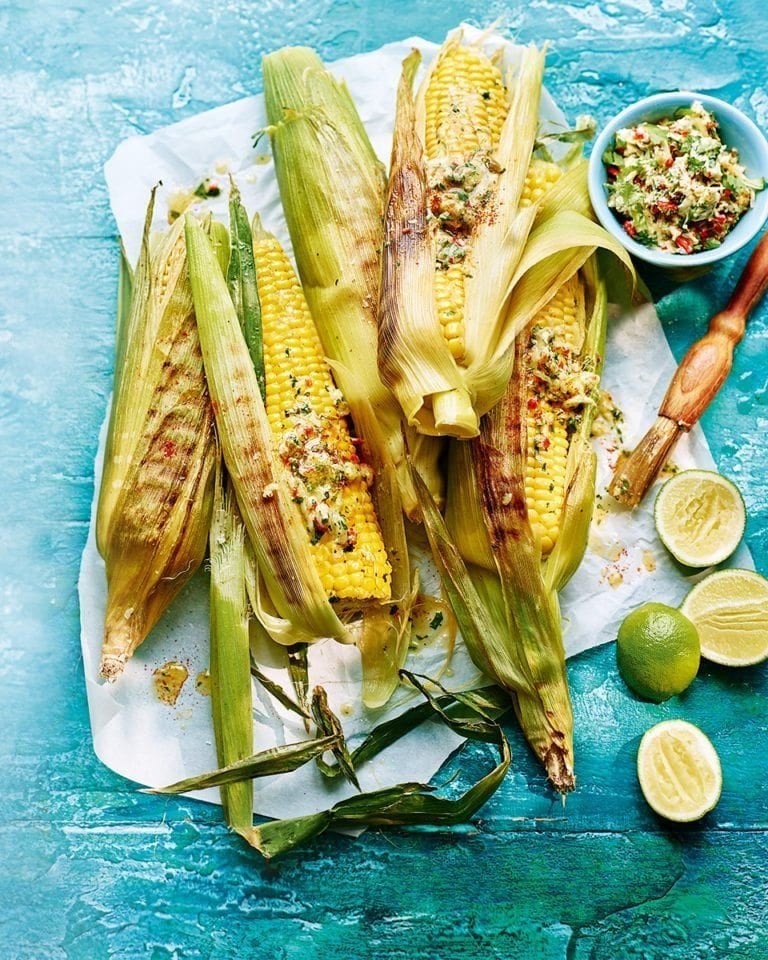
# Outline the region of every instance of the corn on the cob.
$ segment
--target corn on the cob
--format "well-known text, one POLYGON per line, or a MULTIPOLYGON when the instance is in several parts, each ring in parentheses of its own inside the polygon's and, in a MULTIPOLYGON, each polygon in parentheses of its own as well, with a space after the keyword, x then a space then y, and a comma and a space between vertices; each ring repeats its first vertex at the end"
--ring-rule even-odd
POLYGON ((592 387, 597 378, 591 371, 583 369, 578 359, 584 341, 586 318, 583 284, 578 274, 564 284, 557 293, 536 316, 523 336, 527 339, 525 359, 527 395, 527 450, 526 495, 529 520, 545 557, 550 553, 557 539, 565 493, 565 478, 569 438, 582 404, 591 402, 592 387))
POLYGON ((411 87, 418 56, 411 55, 404 64, 399 93, 388 192, 379 315, 379 362, 384 380, 398 397, 408 423, 426 434, 472 437, 478 433, 477 394, 469 371, 483 362, 488 349, 497 337, 510 281, 536 211, 519 207, 536 131, 544 55, 532 48, 525 51, 515 84, 506 84, 501 69, 476 45, 464 44, 460 31, 446 40, 414 100, 411 87), (417 285, 413 282, 416 271, 424 274, 417 285))
POLYGON ((468 240, 474 221, 483 214, 491 186, 495 152, 508 107, 507 95, 501 70, 479 50, 458 44, 449 44, 441 54, 427 84, 425 95, 425 155, 430 191, 430 210, 435 220, 435 241, 437 254, 434 280, 439 320, 451 353, 457 362, 463 362, 465 352, 464 321, 465 300, 464 291, 465 275, 474 268, 468 255, 468 240), (460 200, 464 193, 473 198, 468 202, 460 200))
MULTIPOLYGON (((585 549, 594 499, 595 457, 588 440, 604 340, 606 307, 604 290, 591 260, 538 314, 515 346, 514 374, 499 405, 482 419, 480 437, 468 444, 453 441, 450 448, 446 519, 454 547, 464 560, 471 583, 461 600, 474 591, 492 615, 495 630, 507 633, 507 646, 501 650, 484 641, 481 651, 470 650, 479 666, 515 694, 515 708, 524 732, 558 790, 566 791, 573 788, 572 716, 567 683, 557 594, 577 568, 585 549), (531 676, 534 690, 511 687, 502 674, 512 661, 521 675, 531 676)), ((447 566, 451 544, 439 545, 432 523, 427 529, 447 566)), ((463 632, 466 628, 454 604, 463 632)), ((486 627, 483 635, 495 635, 486 627)))
MULTIPOLYGON (((232 496, 224 489, 226 481, 219 464, 215 486, 214 504, 210 530, 210 649, 211 705, 214 735, 219 766, 224 767, 254 754, 254 734, 252 692, 251 684, 248 610, 245 585, 245 533, 232 496)), ((253 786, 250 780, 220 785, 220 796, 226 820, 231 828, 250 842, 253 826, 253 786)))
POLYGON ((263 605, 257 598, 257 614, 274 640, 287 645, 330 637, 349 643, 352 638, 334 611, 313 561, 307 531, 297 505, 292 501, 285 479, 284 468, 272 451, 272 435, 254 366, 228 289, 213 250, 199 223, 187 214, 185 226, 189 270, 206 375, 215 414, 219 441, 241 515, 252 544, 267 596, 263 605), (267 598, 275 613, 267 609, 267 598))
MULTIPOLYGON (((283 48, 263 58, 266 111, 279 188, 301 283, 326 355, 333 362, 334 376, 349 405, 353 420, 376 460, 393 462, 397 484, 377 505, 380 514, 403 508, 410 519, 418 519, 415 495, 407 466, 400 409, 396 399, 382 383, 376 360, 379 272, 385 184, 384 169, 375 154, 348 90, 325 69, 319 57, 307 48, 283 48), (377 425, 376 437, 366 435, 362 427, 368 408, 373 408, 377 425)), ((436 498, 442 498, 442 477, 437 467, 437 456, 428 445, 422 445, 415 462, 436 498)), ((393 567, 393 590, 398 597, 409 591, 410 575, 403 558, 393 567)), ((407 427, 406 438, 414 432, 407 427)), ((439 442, 430 440, 433 449, 439 442)))
POLYGON ((379 315, 379 363, 383 380, 398 397, 407 422, 423 434, 471 438, 479 432, 479 417, 499 402, 510 376, 514 340, 538 309, 584 264, 596 247, 606 247, 631 264, 621 245, 592 221, 582 162, 562 173, 559 166, 534 154, 544 54, 532 47, 523 52, 516 75, 502 73, 496 60, 487 57, 479 45, 465 44, 459 31, 446 40, 414 99, 411 90, 415 69, 412 55, 404 63, 398 97, 386 213, 379 315), (433 265, 430 281, 421 275, 430 259, 433 265))
POLYGON ((403 513, 418 521, 418 504, 406 458, 405 437, 412 460, 437 500, 442 500, 443 477, 438 462, 441 440, 430 437, 415 439, 414 428, 402 425, 400 405, 381 379, 377 363, 377 315, 385 176, 348 90, 326 70, 315 53, 304 48, 284 48, 264 58, 265 101, 278 184, 302 287, 326 355, 331 361, 335 380, 343 394, 375 475, 372 493, 391 570, 392 620, 377 631, 366 622, 358 642, 363 650, 364 700, 371 708, 383 705, 399 683, 398 670, 402 665, 409 645, 408 606, 413 592, 403 513))
POLYGON ((340 599, 389 599, 391 571, 369 490, 372 479, 370 468, 359 459, 347 423, 348 407, 333 381, 309 309, 290 262, 276 238, 256 225, 254 229, 254 249, 262 314, 267 413, 277 454, 285 467, 293 501, 298 504, 309 530, 313 558, 327 595, 340 599))
POLYGON ((104 677, 114 679, 171 602, 199 566, 204 557, 211 506, 213 469, 215 458, 211 409, 206 387, 187 270, 182 226, 172 229, 150 257, 148 231, 153 205, 150 201, 141 256, 136 272, 131 313, 118 330, 116 385, 97 518, 98 544, 106 565, 108 596, 101 669, 104 677))

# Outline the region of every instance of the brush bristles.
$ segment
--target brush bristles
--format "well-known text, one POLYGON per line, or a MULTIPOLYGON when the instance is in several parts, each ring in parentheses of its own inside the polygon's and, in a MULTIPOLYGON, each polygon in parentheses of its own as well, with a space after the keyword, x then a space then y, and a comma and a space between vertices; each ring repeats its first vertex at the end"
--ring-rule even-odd
POLYGON ((633 508, 639 504, 665 464, 682 429, 673 421, 666 417, 659 416, 654 424, 630 455, 618 464, 608 490, 615 499, 626 506, 633 508))

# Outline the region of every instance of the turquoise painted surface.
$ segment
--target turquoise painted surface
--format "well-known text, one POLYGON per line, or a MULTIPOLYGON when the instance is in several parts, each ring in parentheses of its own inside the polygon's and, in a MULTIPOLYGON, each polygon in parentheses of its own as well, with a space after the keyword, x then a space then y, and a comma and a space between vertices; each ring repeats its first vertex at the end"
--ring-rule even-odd
MULTIPOLYGON (((603 120, 634 98, 671 86, 705 89, 732 101, 768 127, 767 40, 758 6, 743 0, 616 0, 612 2, 354 2, 200 2, 8 0, 0 6, 0 153, 6 188, 0 192, 0 538, 2 724, 0 728, 0 957, 27 960, 73 958, 278 958, 373 957, 577 960, 761 959, 768 955, 768 777, 765 670, 731 673, 707 666, 683 699, 660 707, 636 702, 616 678, 611 648, 594 651, 572 662, 580 788, 564 808, 551 797, 535 764, 513 730, 514 772, 472 825, 456 831, 372 831, 357 842, 331 836, 273 866, 265 866, 221 827, 218 810, 187 801, 145 797, 100 765, 92 754, 79 653, 75 581, 88 518, 95 439, 111 381, 117 253, 100 166, 120 140, 260 89, 260 54, 286 42, 311 43, 328 59, 360 52, 414 32, 437 40, 462 17, 482 25, 498 16, 520 39, 553 40, 547 84, 571 117, 590 110, 603 120), (675 830, 653 817, 639 798, 633 770, 637 740, 647 725, 671 715, 685 716, 712 734, 724 761, 725 790, 721 804, 701 825, 675 830)), ((768 310, 764 306, 753 321, 730 381, 704 421, 720 468, 740 481, 750 512, 748 539, 760 568, 768 566, 768 310)), ((661 305, 667 331, 679 356, 743 263, 743 257, 661 305)), ((485 747, 467 750, 454 766, 468 776, 487 758, 485 747)), ((662 277, 652 279, 658 293, 668 290, 662 277)))

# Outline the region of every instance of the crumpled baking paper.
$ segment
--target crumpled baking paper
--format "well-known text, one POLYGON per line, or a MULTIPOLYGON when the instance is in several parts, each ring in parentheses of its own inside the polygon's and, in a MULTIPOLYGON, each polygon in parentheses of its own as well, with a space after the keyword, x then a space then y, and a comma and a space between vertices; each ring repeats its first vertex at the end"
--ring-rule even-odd
MULTIPOLYGON (((196 686, 195 678, 208 667, 208 573, 200 570, 114 684, 102 684, 98 672, 106 593, 104 566, 94 545, 95 503, 79 579, 83 657, 94 748, 101 761, 120 774, 145 785, 160 786, 217 767, 208 699, 196 686), (159 701, 153 692, 152 672, 171 658, 183 661, 190 673, 174 708, 159 701)), ((111 205, 129 259, 135 264, 150 187, 160 180, 155 227, 166 227, 168 198, 176 191, 192 189, 208 176, 222 185, 222 195, 204 203, 226 222, 227 172, 235 177, 249 212, 260 211, 265 224, 290 248, 266 141, 254 150, 253 135, 266 123, 262 96, 243 99, 121 144, 105 167, 111 205)), ((691 585, 657 541, 652 516, 653 495, 632 515, 612 504, 604 489, 617 453, 618 438, 612 433, 596 442, 600 460, 598 506, 585 562, 561 595, 567 655, 613 640, 619 623, 628 610, 652 598, 677 605, 691 585)), ((675 364, 652 305, 611 322, 603 384, 624 413, 624 441, 631 445, 652 421, 675 364)), ((416 37, 331 64, 334 74, 347 80, 380 159, 389 161, 396 86, 402 60, 415 45, 430 59, 438 46, 416 37)), ((310 683, 323 685, 353 744, 377 723, 417 702, 414 693, 402 687, 384 710, 372 712, 360 706, 360 661, 355 648, 326 641, 310 648, 310 683)), ((428 781, 463 740, 440 723, 428 722, 359 770, 363 791, 407 781, 428 781)), ((269 817, 297 816, 320 810, 354 792, 344 781, 326 781, 311 763, 292 774, 254 781, 254 812, 269 817)), ((254 684, 256 749, 306 738, 301 723, 254 684)), ((680 467, 714 467, 702 430, 697 428, 680 442, 673 458, 680 467)), ((482 681, 459 639, 443 680, 448 686, 466 689, 482 681)), ((445 665, 447 649, 439 644, 412 652, 408 667, 434 677, 445 665)), ((546 92, 542 102, 542 124, 552 129, 564 125, 564 118, 546 92)), ((439 593, 439 583, 431 562, 423 553, 417 557, 425 591, 439 593)), ((262 668, 289 689, 283 662, 267 652, 262 668)), ((513 63, 520 49, 493 34, 485 39, 490 49, 503 45, 507 59, 513 63)), ((102 428, 95 470, 95 487, 98 491, 106 430, 102 428)), ((218 803, 217 789, 192 794, 202 799, 218 803)), ((735 563, 752 566, 745 547, 735 563)))

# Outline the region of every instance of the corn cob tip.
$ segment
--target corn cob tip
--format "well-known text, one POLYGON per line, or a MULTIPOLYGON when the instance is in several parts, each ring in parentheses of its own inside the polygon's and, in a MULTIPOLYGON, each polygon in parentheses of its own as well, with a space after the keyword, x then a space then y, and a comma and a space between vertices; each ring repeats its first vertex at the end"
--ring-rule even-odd
POLYGON ((575 789, 575 777, 572 767, 570 752, 565 748, 553 742, 547 750, 543 758, 545 768, 550 782, 558 793, 564 795, 571 792, 575 789))
POLYGON ((115 682, 122 673, 124 669, 127 658, 125 656, 113 655, 105 655, 101 657, 100 674, 101 678, 110 683, 115 682))
POLYGON ((126 664, 143 641, 157 618, 149 614, 149 621, 145 617, 147 612, 145 607, 128 615, 123 606, 113 605, 108 599, 108 607, 104 631, 100 667, 100 676, 109 683, 118 679, 124 670, 126 664))

